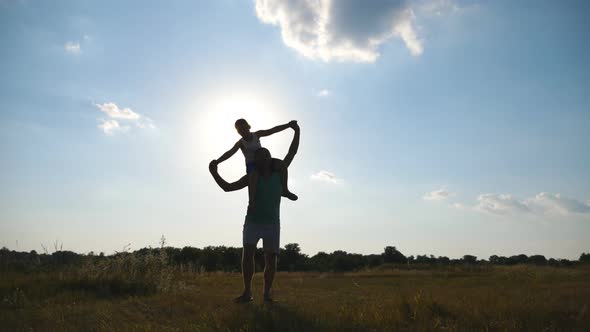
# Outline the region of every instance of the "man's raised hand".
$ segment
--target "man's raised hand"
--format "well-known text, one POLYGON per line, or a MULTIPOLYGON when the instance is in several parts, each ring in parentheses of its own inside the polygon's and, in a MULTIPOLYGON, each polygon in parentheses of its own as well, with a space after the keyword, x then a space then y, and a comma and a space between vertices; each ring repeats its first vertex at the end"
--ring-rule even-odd
POLYGON ((217 160, 212 160, 209 165, 209 171, 213 173, 213 172, 217 172, 217 164, 218 166, 217 160))
POLYGON ((289 127, 293 128, 294 129, 298 126, 297 121, 298 120, 293 120, 288 123, 289 127))

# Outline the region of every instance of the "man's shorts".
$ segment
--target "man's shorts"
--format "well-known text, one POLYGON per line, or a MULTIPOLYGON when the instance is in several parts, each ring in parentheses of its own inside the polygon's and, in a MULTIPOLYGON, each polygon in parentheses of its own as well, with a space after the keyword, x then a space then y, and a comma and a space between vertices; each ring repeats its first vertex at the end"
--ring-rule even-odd
POLYGON ((279 253, 280 243, 280 223, 272 224, 261 224, 245 223, 243 227, 243 245, 257 245, 259 239, 263 239, 263 248, 265 252, 269 252, 277 254, 279 253))

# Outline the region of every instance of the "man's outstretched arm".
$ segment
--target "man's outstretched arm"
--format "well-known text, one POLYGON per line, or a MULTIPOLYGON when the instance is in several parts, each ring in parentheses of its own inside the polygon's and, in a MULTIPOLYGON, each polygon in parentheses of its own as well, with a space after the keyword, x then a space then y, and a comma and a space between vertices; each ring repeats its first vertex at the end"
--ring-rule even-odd
POLYGON ((287 154, 283 160, 285 167, 289 167, 289 166, 294 158, 294 157, 298 150, 300 138, 300 129, 299 125, 295 122, 295 123, 291 125, 294 130, 294 136, 290 146, 287 154))
POLYGON ((213 177, 215 181, 225 192, 236 191, 245 188, 248 184, 248 178, 246 174, 236 182, 229 183, 222 178, 218 173, 217 168, 217 164, 213 160, 209 165, 209 170, 213 177))

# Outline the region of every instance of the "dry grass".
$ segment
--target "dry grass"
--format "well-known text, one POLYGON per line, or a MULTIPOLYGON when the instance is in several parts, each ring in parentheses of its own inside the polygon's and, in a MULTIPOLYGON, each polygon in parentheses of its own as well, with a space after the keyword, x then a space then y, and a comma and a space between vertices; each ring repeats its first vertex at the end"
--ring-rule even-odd
MULTIPOLYGON (((252 304, 237 305, 230 302, 241 288, 240 274, 210 273, 182 273, 169 270, 156 261, 131 261, 138 258, 123 257, 121 262, 106 266, 85 267, 81 270, 41 273, 32 275, 6 274, 0 276, 0 331, 32 330, 131 331, 384 331, 398 330, 505 331, 586 331, 590 330, 590 269, 581 267, 575 269, 521 266, 467 270, 460 268, 412 271, 395 270, 338 274, 302 273, 278 273, 274 295, 280 302, 274 305, 263 305, 259 295, 252 304)), ((256 274, 254 282, 256 295, 261 291, 261 274, 256 274)))

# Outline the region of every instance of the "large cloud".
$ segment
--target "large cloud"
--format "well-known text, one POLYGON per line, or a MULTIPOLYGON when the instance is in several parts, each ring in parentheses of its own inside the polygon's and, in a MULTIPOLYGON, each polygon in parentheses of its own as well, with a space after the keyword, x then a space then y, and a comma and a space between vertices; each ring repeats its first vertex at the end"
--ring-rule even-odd
POLYGON ((136 120, 140 118, 140 115, 136 113, 129 108, 119 108, 115 103, 110 102, 96 105, 101 111, 108 115, 109 117, 121 119, 136 120))
POLYGON ((310 179, 320 181, 337 184, 342 182, 343 181, 339 178, 333 173, 329 171, 324 170, 320 170, 320 171, 312 175, 310 179))
POLYGON ((321 90, 317 93, 318 98, 319 97, 327 97, 331 94, 330 90, 326 89, 323 89, 321 90))
POLYGON ((572 198, 565 197, 558 193, 557 194, 553 194, 545 192, 541 192, 526 201, 526 202, 534 211, 546 214, 554 213, 561 214, 570 214, 577 213, 581 214, 590 213, 590 203, 583 202, 572 198))
POLYGON ((285 44, 307 57, 327 61, 335 60, 342 61, 373 62, 379 57, 378 47, 389 39, 396 37, 401 39, 413 55, 420 55, 423 51, 423 46, 421 41, 417 36, 414 24, 414 13, 407 0, 374 0, 370 1, 348 0, 256 0, 255 7, 257 16, 262 22, 279 26, 285 44))
POLYGON ((590 214, 590 202, 585 202, 572 198, 565 197, 558 193, 554 194, 545 192, 541 192, 532 197, 524 199, 519 199, 509 194, 498 194, 490 193, 482 194, 477 197, 477 203, 473 206, 467 206, 461 203, 454 203, 453 206, 462 209, 468 209, 487 212, 495 214, 506 215, 518 213, 523 214, 523 213, 539 215, 557 215, 590 214))
POLYGON ((113 102, 108 102, 101 104, 95 104, 96 107, 110 118, 106 120, 100 119, 101 122, 98 126, 105 134, 110 135, 120 132, 127 132, 131 128, 127 125, 121 125, 119 121, 124 121, 128 123, 133 123, 137 127, 143 129, 149 128, 152 129, 156 127, 152 119, 141 115, 128 108, 121 108, 113 102))
POLYGON ((445 200, 450 197, 454 195, 454 194, 444 189, 438 189, 440 190, 435 190, 425 194, 423 197, 424 200, 435 201, 440 201, 445 200))
POLYGON ((68 53, 72 54, 76 54, 76 55, 81 53, 81 47, 79 42, 75 42, 69 41, 64 46, 64 50, 68 53))
POLYGON ((477 199, 478 203, 476 206, 476 209, 493 213, 498 214, 506 214, 514 212, 529 212, 530 210, 528 206, 524 203, 515 198, 509 194, 496 194, 488 193, 479 195, 477 199))
POLYGON ((129 130, 129 126, 121 126, 119 122, 115 120, 108 120, 100 119, 101 123, 97 126, 107 135, 114 135, 115 133, 122 132, 126 132, 129 130))

